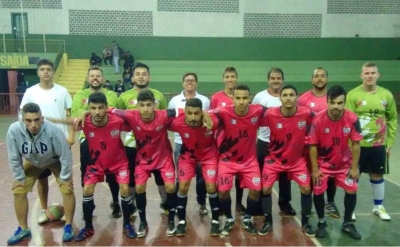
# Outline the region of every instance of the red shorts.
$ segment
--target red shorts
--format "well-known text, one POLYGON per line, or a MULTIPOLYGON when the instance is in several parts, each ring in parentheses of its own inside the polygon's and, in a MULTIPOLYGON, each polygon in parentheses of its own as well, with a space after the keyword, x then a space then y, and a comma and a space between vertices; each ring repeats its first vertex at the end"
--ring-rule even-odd
POLYGON ((97 183, 104 182, 104 177, 106 173, 109 174, 114 174, 116 178, 116 182, 119 184, 129 184, 130 180, 130 173, 127 160, 114 165, 107 168, 107 172, 104 171, 103 167, 95 165, 89 165, 87 166, 84 178, 84 185, 96 184, 97 183))
POLYGON ((346 191, 356 192, 358 190, 358 186, 357 181, 353 179, 348 177, 348 171, 340 173, 330 173, 326 170, 324 170, 320 168, 321 172, 325 175, 315 184, 314 185, 313 190, 315 195, 320 195, 324 193, 327 188, 327 182, 329 177, 334 177, 336 186, 338 186, 342 188, 346 191))
POLYGON ((218 187, 218 191, 227 191, 231 189, 233 185, 233 181, 236 174, 240 175, 239 176, 240 182, 240 187, 258 191, 261 190, 261 176, 258 162, 255 159, 255 161, 246 165, 242 164, 232 163, 228 162, 218 163, 218 182, 217 180, 218 187))
MULTIPOLYGON (((195 175, 196 169, 198 162, 196 161, 189 160, 179 159, 179 172, 178 177, 180 182, 183 181, 190 181, 195 175)), ((216 183, 217 179, 217 163, 209 163, 205 164, 201 163, 201 166, 203 177, 206 183, 216 183)))
MULTIPOLYGON (((159 170, 163 179, 164 183, 170 183, 174 184, 176 179, 174 163, 173 162, 172 157, 167 159, 167 160, 162 168, 158 168, 157 170, 159 170)), ((135 173, 134 177, 136 185, 139 185, 146 184, 149 177, 151 176, 152 168, 145 165, 137 165, 135 168, 135 173)))
POLYGON ((310 186, 310 182, 311 178, 307 168, 307 162, 303 157, 297 160, 296 164, 288 166, 283 166, 277 163, 269 164, 265 164, 262 173, 262 183, 263 187, 272 187, 275 181, 277 181, 280 173, 283 172, 287 172, 289 180, 293 180, 301 186, 305 187, 310 186))

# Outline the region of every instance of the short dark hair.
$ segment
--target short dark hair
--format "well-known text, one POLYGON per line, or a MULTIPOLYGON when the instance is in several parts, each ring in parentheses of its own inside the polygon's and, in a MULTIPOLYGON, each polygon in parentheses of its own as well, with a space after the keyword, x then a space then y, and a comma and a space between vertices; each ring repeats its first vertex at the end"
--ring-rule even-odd
POLYGON ((142 89, 138 94, 137 99, 138 103, 140 101, 145 101, 149 100, 153 102, 155 102, 155 97, 152 91, 146 88, 147 89, 142 89))
MULTIPOLYGON (((325 68, 321 67, 317 67, 314 71, 317 70, 324 70, 326 74, 326 77, 328 77, 328 72, 325 68)), ((312 77, 313 79, 314 75, 314 72, 313 72, 312 77)))
POLYGON ((234 72, 237 78, 238 75, 235 67, 229 66, 225 68, 223 74, 223 78, 227 72, 234 72))
POLYGON ((280 91, 280 96, 282 94, 283 90, 288 89, 293 89, 295 92, 297 96, 298 94, 297 90, 293 85, 289 84, 287 84, 283 86, 280 91))
POLYGON ((41 115, 41 110, 38 104, 34 103, 28 103, 23 106, 22 111, 24 114, 27 113, 40 113, 41 115))
POLYGON ((132 71, 134 71, 138 68, 143 68, 147 69, 149 76, 150 74, 150 70, 148 66, 146 64, 142 63, 137 63, 133 69, 132 71))
POLYGON ((99 66, 95 65, 93 66, 91 66, 88 70, 88 75, 89 73, 89 72, 93 70, 97 70, 101 72, 102 76, 103 75, 103 71, 99 66))
POLYGON ((107 105, 107 99, 104 93, 102 92, 94 92, 90 94, 88 99, 88 103, 102 104, 107 105))
POLYGON ((183 76, 182 81, 184 81, 186 77, 191 75, 195 77, 196 84, 198 82, 198 78, 196 73, 192 72, 187 72, 189 73, 185 73, 183 76))
POLYGON ((244 84, 240 84, 236 86, 235 85, 234 92, 237 90, 239 90, 248 91, 250 95, 250 88, 246 85, 244 84))
POLYGON ((342 86, 338 85, 333 85, 327 92, 327 101, 334 99, 340 96, 340 95, 344 95, 344 96, 346 100, 347 93, 345 89, 342 86))
POLYGON ((268 80, 270 77, 271 73, 280 73, 282 77, 282 80, 284 80, 284 73, 282 69, 277 67, 273 67, 275 68, 271 68, 268 72, 267 75, 268 80))
POLYGON ((203 105, 201 100, 197 98, 190 98, 192 99, 188 99, 186 102, 185 107, 200 107, 198 108, 202 109, 202 105, 203 105))
POLYGON ((37 68, 38 68, 43 65, 47 65, 51 66, 52 69, 54 69, 54 64, 51 60, 47 59, 40 59, 37 63, 37 68))

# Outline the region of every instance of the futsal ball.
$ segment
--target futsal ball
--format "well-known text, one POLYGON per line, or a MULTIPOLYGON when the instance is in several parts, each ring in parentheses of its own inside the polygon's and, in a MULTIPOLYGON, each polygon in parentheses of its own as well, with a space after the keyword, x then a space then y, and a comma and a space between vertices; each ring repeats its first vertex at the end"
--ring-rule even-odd
POLYGON ((56 220, 60 220, 64 215, 64 207, 61 205, 57 203, 52 203, 46 210, 46 215, 48 219, 53 221, 56 220))

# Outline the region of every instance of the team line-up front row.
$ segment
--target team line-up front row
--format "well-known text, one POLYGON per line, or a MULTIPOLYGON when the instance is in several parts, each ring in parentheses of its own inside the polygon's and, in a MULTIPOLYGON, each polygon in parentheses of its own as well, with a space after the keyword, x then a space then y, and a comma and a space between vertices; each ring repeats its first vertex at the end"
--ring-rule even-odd
MULTIPOLYGON (((301 194, 302 230, 308 237, 326 237, 324 193, 327 187, 328 178, 333 177, 337 185, 345 190, 345 212, 342 230, 355 240, 361 238, 351 220, 356 203, 357 181, 359 174, 358 164, 360 155, 361 127, 356 114, 344 108, 346 101, 346 92, 340 85, 329 88, 327 95, 328 109, 315 115, 309 108, 296 105, 297 89, 290 85, 283 86, 280 92, 281 107, 266 108, 260 105, 251 104, 250 89, 245 85, 239 85, 234 88, 233 105, 203 112, 201 99, 194 98, 187 100, 184 109, 155 110, 155 97, 149 89, 140 90, 137 98, 138 110, 121 110, 108 108, 106 96, 101 92, 92 93, 89 97, 89 110, 87 116, 63 121, 71 123, 83 122, 82 129, 88 141, 90 157, 84 176, 83 201, 83 212, 85 226, 74 239, 81 241, 94 234, 92 219, 95 206, 93 196, 96 183, 104 181, 104 173, 113 173, 120 187, 122 209, 124 221, 124 233, 128 238, 145 237, 149 229, 146 219, 146 184, 152 170, 159 170, 166 187, 169 213, 167 236, 184 236, 186 232, 186 215, 187 195, 191 179, 195 174, 196 165, 200 162, 209 197, 212 219, 210 232, 212 236, 229 235, 234 226, 234 219, 232 215, 230 193, 235 175, 239 175, 242 187, 249 189, 246 212, 240 225, 251 235, 266 235, 273 229, 271 188, 281 172, 287 172, 290 179, 298 183, 301 194), (257 130, 262 126, 268 126, 271 132, 269 151, 261 171, 256 156, 257 130), (133 131, 136 138, 137 152, 133 175, 129 169, 125 151, 120 135, 122 131, 133 131), (177 174, 172 157, 172 149, 168 136, 167 130, 179 133, 183 141, 177 174), (129 185, 131 177, 136 181, 136 202, 141 222, 137 231, 130 224, 130 217, 134 210, 129 185), (251 219, 261 205, 266 220, 260 229, 255 228, 251 219), (312 206, 312 189, 314 193, 314 204, 319 220, 316 229, 308 222, 312 206), (220 211, 227 217, 222 230, 219 221, 220 211), (176 175, 179 181, 178 193, 175 192, 176 175), (179 215, 179 223, 175 225, 175 214, 179 215)), ((16 181, 13 185, 20 232, 27 228, 28 205, 26 196, 43 170, 37 168, 38 163, 54 164, 49 167, 56 176, 63 197, 67 224, 72 224, 75 202, 72 183, 72 155, 64 135, 55 125, 43 118, 38 104, 30 103, 22 108, 23 121, 12 124, 7 135, 7 142, 10 165, 16 181)), ((74 238, 73 230, 70 235, 64 233, 63 240, 68 241, 74 238)), ((31 235, 28 229, 26 235, 31 235)))

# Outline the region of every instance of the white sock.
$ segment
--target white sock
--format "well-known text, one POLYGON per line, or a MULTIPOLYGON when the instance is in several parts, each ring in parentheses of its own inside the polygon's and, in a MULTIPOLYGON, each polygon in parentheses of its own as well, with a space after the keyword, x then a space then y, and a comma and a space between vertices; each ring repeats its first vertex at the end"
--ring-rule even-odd
POLYGON ((375 206, 378 206, 383 204, 384 194, 385 188, 384 184, 384 180, 383 178, 380 180, 375 180, 377 181, 370 180, 370 181, 374 203, 375 206))

